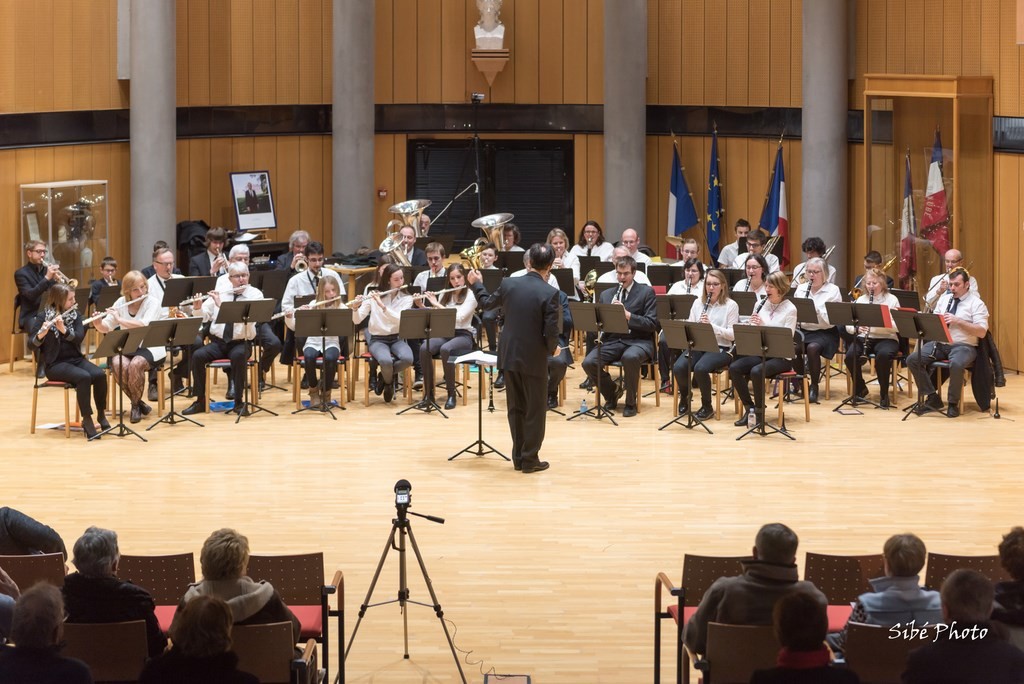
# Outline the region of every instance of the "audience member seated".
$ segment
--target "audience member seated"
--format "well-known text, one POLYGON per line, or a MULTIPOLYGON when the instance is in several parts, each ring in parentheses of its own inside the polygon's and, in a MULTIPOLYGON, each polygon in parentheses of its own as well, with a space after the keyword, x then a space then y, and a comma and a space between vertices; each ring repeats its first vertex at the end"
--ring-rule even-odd
POLYGON ((995 591, 992 582, 975 570, 961 569, 952 572, 943 584, 941 591, 942 609, 945 625, 910 654, 902 678, 903 684, 1019 684, 1024 681, 1024 653, 1002 639, 990 621, 995 591))
POLYGON ((249 553, 248 539, 233 529, 224 528, 216 531, 205 541, 201 551, 200 561, 203 580, 190 586, 178 607, 171 628, 172 634, 184 607, 188 602, 200 596, 213 596, 226 601, 231 610, 234 624, 243 625, 272 623, 290 621, 293 626, 295 641, 299 642, 300 630, 299 620, 285 604, 272 585, 264 581, 256 582, 246 576, 249 553))
POLYGON ((81 661, 60 656, 58 652, 63 636, 64 608, 60 590, 54 585, 39 583, 22 594, 15 607, 11 632, 11 641, 17 645, 0 647, 0 682, 7 684, 92 684, 93 680, 89 668, 81 661))
POLYGON ((178 684, 184 682, 192 684, 256 684, 259 680, 254 675, 237 670, 238 657, 231 649, 232 610, 224 600, 210 596, 199 596, 187 603, 179 612, 170 633, 174 646, 161 656, 147 663, 140 677, 139 684, 178 684))
POLYGON ((14 609, 16 601, 20 594, 18 586, 2 568, 0 568, 0 645, 6 642, 10 635, 14 609))
POLYGON ((796 562, 798 537, 790 528, 780 523, 763 525, 757 534, 752 558, 743 563, 744 573, 740 576, 719 578, 710 586, 702 598, 697 610, 685 627, 684 642, 691 651, 703 654, 706 646, 707 626, 710 622, 741 625, 772 625, 772 611, 777 600, 792 589, 805 590, 825 604, 825 596, 811 583, 799 580, 796 562))
POLYGON ((35 520, 26 514, 9 507, 0 507, 0 555, 26 555, 42 553, 60 553, 67 559, 67 553, 64 543, 59 535, 51 528, 35 520))
MULTIPOLYGON (((890 537, 885 543, 883 549, 883 562, 885 577, 869 580, 873 591, 859 596, 848 622, 863 623, 887 627, 912 621, 919 626, 927 622, 934 625, 942 621, 941 602, 939 592, 923 589, 919 583, 919 574, 926 560, 926 547, 922 540, 913 534, 900 534, 890 537)), ((845 628, 840 632, 829 635, 829 645, 836 651, 842 651, 845 644, 846 632, 845 628)))
POLYGON ((750 680, 750 684, 857 684, 860 680, 852 671, 830 667, 831 654, 824 642, 828 626, 827 607, 824 601, 819 601, 814 595, 804 591, 797 590, 786 594, 776 602, 773 612, 774 630, 781 647, 775 668, 755 671, 750 680))
POLYGON ((999 546, 999 553, 1002 565, 1010 575, 1012 580, 997 583, 995 587, 995 603, 992 618, 1006 628, 1010 642, 1024 650, 1024 528, 1017 526, 1005 535, 999 546))
POLYGON ((159 654, 166 648, 167 643, 155 614, 155 602, 147 590, 117 578, 117 571, 120 558, 116 532, 91 526, 75 543, 73 549, 76 572, 66 576, 63 591, 68 621, 74 623, 105 623, 144 620, 146 624, 148 651, 151 658, 159 654))

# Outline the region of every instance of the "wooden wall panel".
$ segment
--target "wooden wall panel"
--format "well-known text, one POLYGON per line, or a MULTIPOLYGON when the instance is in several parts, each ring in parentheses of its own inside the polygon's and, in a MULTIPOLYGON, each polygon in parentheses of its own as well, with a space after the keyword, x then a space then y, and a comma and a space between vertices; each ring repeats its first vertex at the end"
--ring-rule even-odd
POLYGON ((393 8, 392 24, 394 33, 393 40, 393 76, 394 88, 392 101, 397 104, 404 103, 415 103, 417 99, 417 89, 416 85, 417 73, 416 69, 419 34, 417 23, 418 17, 418 3, 414 0, 393 0, 393 8))
POLYGON ((710 8, 706 11, 705 22, 705 30, 710 39, 705 42, 706 47, 704 71, 704 104, 711 105, 724 105, 728 104, 727 85, 727 66, 728 52, 733 46, 728 46, 726 37, 727 29, 726 13, 722 9, 720 3, 714 9, 710 8))
POLYGON ((303 136, 299 139, 299 192, 297 196, 299 217, 295 227, 307 230, 315 240, 323 242, 325 235, 323 208, 321 198, 323 191, 321 180, 323 173, 323 153, 322 148, 325 142, 330 143, 330 139, 323 136, 303 136))
POLYGON ((669 0, 664 2, 651 4, 651 10, 657 8, 658 20, 654 33, 648 37, 649 57, 657 57, 650 60, 652 77, 649 83, 654 90, 654 98, 649 97, 649 101, 667 105, 684 104, 683 89, 689 86, 690 96, 699 95, 701 75, 693 66, 685 63, 683 56, 684 46, 689 47, 699 27, 683 22, 682 0, 669 0), (698 92, 691 92, 696 87, 698 92))
POLYGON ((587 155, 587 219, 592 219, 601 224, 607 237, 617 239, 624 227, 620 226, 608 226, 605 222, 604 193, 603 183, 604 171, 604 160, 603 135, 586 135, 588 148, 587 155))
POLYGON ((79 13, 84 16, 75 17, 75 8, 70 0, 53 0, 53 22, 52 27, 53 37, 52 52, 53 68, 51 73, 53 97, 52 105, 54 110, 69 110, 76 98, 92 106, 91 77, 90 63, 86 60, 74 60, 74 43, 75 19, 81 20, 77 27, 86 27, 83 8, 79 7, 79 13))
POLYGON ((299 227, 300 223, 299 203, 300 199, 300 137, 280 137, 276 139, 277 145, 277 174, 276 179, 272 179, 276 196, 280 198, 276 204, 276 214, 279 230, 283 228, 285 233, 289 233, 299 227))
MULTIPOLYGON (((748 40, 750 57, 747 72, 747 85, 748 89, 747 102, 748 106, 767 106, 769 102, 769 79, 772 43, 777 40, 783 44, 784 35, 777 35, 771 31, 770 0, 755 0, 750 3, 748 13, 748 40)), ((780 51, 788 52, 788 45, 780 51)))
POLYGON ((748 102, 749 61, 752 55, 748 21, 749 5, 747 0, 727 0, 724 19, 725 23, 725 44, 727 48, 725 58, 726 69, 725 78, 725 102, 745 106, 748 102))
POLYGON ((177 0, 175 7, 175 20, 176 42, 175 60, 176 64, 176 106, 187 106, 189 102, 189 73, 191 61, 188 18, 189 14, 189 6, 187 0, 177 0))
POLYGON ((995 81, 995 115, 1021 115, 1020 98, 1020 49, 1015 43, 1015 3, 1011 0, 1000 0, 999 47, 999 74, 995 81))
MULTIPOLYGON (((905 44, 901 41, 893 40, 886 43, 886 72, 891 73, 905 73, 906 65, 906 51, 905 44)), ((905 25, 906 17, 905 8, 898 3, 888 3, 886 9, 886 20, 887 34, 895 37, 906 35, 905 25)))
POLYGON ((802 53, 802 0, 793 0, 791 5, 790 20, 792 29, 790 47, 790 52, 792 61, 790 83, 790 107, 802 107, 802 70, 803 66, 802 53))
POLYGON ((962 40, 964 39, 965 27, 961 25, 961 2, 944 2, 942 10, 942 35, 959 35, 960 40, 941 41, 942 53, 942 73, 948 73, 959 74, 963 73, 963 65, 961 57, 962 40))
POLYGON ((580 228, 589 218, 589 198, 588 194, 589 186, 588 178, 589 172, 589 147, 585 135, 575 135, 573 138, 574 164, 574 234, 578 237, 580 228))
POLYGON ((770 53, 765 61, 767 68, 768 100, 767 104, 774 107, 790 105, 789 85, 791 70, 791 42, 792 28, 790 19, 791 7, 791 0, 771 0, 769 8, 771 32, 772 38, 769 42, 770 53))
POLYGON ((884 73, 887 69, 887 23, 886 0, 867 0, 866 4, 867 8, 867 73, 884 73))
POLYGON ((17 80, 17 73, 16 66, 17 60, 15 47, 16 43, 15 19, 16 13, 15 6, 11 3, 0 3, 0 113, 15 111, 16 107, 15 91, 17 80))
MULTIPOLYGON (((679 20, 676 25, 681 27, 680 38, 682 42, 681 59, 681 76, 680 105, 697 105, 705 103, 705 81, 704 72, 707 59, 705 48, 707 41, 705 37, 705 12, 703 0, 683 0, 679 20)), ((675 58, 671 53, 671 35, 659 42, 659 50, 668 50, 667 61, 669 66, 675 62, 675 58)), ((665 65, 666 60, 662 60, 659 55, 659 62, 665 65)), ((649 59, 653 59, 654 55, 649 55, 649 59)))
MULTIPOLYGON (((923 73, 926 37, 923 31, 917 30, 908 30, 903 33, 904 59, 904 68, 907 73, 923 73)), ((924 0, 904 0, 904 27, 915 25, 919 26, 924 12, 924 0)))
POLYGON ((245 167, 236 169, 233 165, 233 140, 229 138, 216 138, 210 140, 209 177, 209 217, 208 222, 211 226, 218 225, 230 228, 236 225, 236 216, 232 203, 232 195, 230 186, 229 175, 233 170, 249 170, 245 167))
POLYGON ((299 45, 298 0, 275 0, 276 55, 275 59, 276 81, 275 104, 287 104, 299 101, 299 45))
POLYGON ((190 140, 176 140, 176 213, 178 218, 185 217, 190 218, 189 188, 190 168, 190 140))
POLYGON ((1020 269, 1021 246, 1020 241, 1020 228, 1024 223, 1020 194, 1021 162, 1018 155, 996 155, 994 161, 995 175, 998 180, 995 190, 995 257, 994 270, 999 286, 987 301, 990 309, 990 320, 1005 367, 1020 369, 1023 357, 1021 326, 1022 317, 1020 291, 1021 286, 1020 269))
POLYGON ((587 0, 564 0, 563 29, 563 61, 564 65, 563 100, 565 104, 581 104, 587 102, 587 73, 589 52, 597 48, 588 42, 586 32, 586 10, 587 0))
MULTIPOLYGON (((517 66, 520 60, 514 55, 506 65, 502 73, 497 76, 490 90, 490 102, 512 103, 516 101, 515 88, 517 66)), ((516 36, 518 32, 516 28, 516 13, 517 3, 506 3, 502 5, 501 20, 505 27, 504 46, 511 49, 515 55, 516 36)), ((475 3, 467 3, 467 8, 471 7, 475 12, 475 3)), ((479 15, 474 16, 474 22, 479 15)), ((525 26, 523 30, 529 30, 525 26)))
POLYGON ((463 103, 469 101, 469 92, 466 85, 467 62, 466 55, 470 48, 469 38, 472 29, 466 27, 467 0, 443 0, 441 4, 441 76, 441 101, 445 103, 463 103))
POLYGON ((563 21, 564 5, 563 0, 545 0, 539 4, 538 59, 538 101, 544 103, 560 104, 564 101, 563 92, 564 69, 563 40, 563 21))
POLYGON ((959 73, 966 76, 981 76, 981 48, 982 38, 981 29, 982 23, 981 0, 962 0, 961 28, 963 37, 961 48, 961 67, 959 73))
POLYGON ((442 80, 441 65, 441 0, 420 0, 417 4, 418 19, 416 76, 417 102, 441 102, 441 84, 442 80))
POLYGON ((208 16, 209 20, 209 101, 212 106, 230 104, 231 92, 231 47, 229 38, 231 37, 231 0, 209 0, 208 16))
POLYGON ((332 98, 333 58, 333 17, 332 0, 321 0, 321 10, 322 24, 320 28, 322 56, 321 61, 321 91, 324 102, 330 102, 332 98))
POLYGON ((277 67, 276 62, 278 53, 276 23, 272 18, 276 17, 276 0, 252 0, 253 28, 253 54, 250 60, 253 73, 253 104, 277 104, 277 67))
POLYGON ((188 106, 206 106, 210 104, 211 71, 211 42, 209 3, 205 0, 188 0, 188 9, 187 28, 189 40, 188 55, 188 106))
POLYGON ((661 28, 661 15, 659 3, 653 2, 648 4, 647 13, 647 50, 649 58, 647 62, 646 95, 646 102, 659 102, 658 88, 659 84, 659 58, 659 32, 661 28))
POLYGON ((298 10, 298 35, 299 39, 298 52, 298 102, 302 104, 315 104, 330 101, 330 90, 323 90, 322 68, 331 63, 330 54, 324 51, 322 26, 325 20, 331 17, 324 17, 322 0, 300 0, 298 10))
POLYGON ((253 61, 254 39, 254 20, 251 0, 231 0, 230 34, 230 49, 231 85, 230 102, 237 105, 251 105, 254 101, 254 91, 257 66, 253 61))
POLYGON ((927 37, 944 35, 943 16, 943 0, 925 0, 925 8, 923 18, 924 28, 923 32, 926 37, 926 42, 924 68, 924 74, 941 74, 943 69, 943 51, 940 45, 936 45, 934 41, 928 39, 927 37))
POLYGON ((512 48, 516 63, 514 71, 514 102, 521 104, 534 104, 539 102, 539 53, 540 47, 539 0, 517 0, 515 14, 517 27, 514 44, 512 48))
POLYGON ((189 141, 189 172, 187 190, 188 188, 189 208, 192 218, 203 217, 212 217, 211 202, 211 169, 210 165, 211 153, 211 139, 195 139, 189 141))
POLYGON ((588 52, 587 67, 587 104, 602 104, 604 91, 604 10, 604 0, 588 0, 587 5, 587 25, 586 23, 588 52))
POLYGON ((390 206, 404 199, 405 189, 397 187, 395 179, 395 136, 390 134, 377 134, 374 140, 374 188, 384 189, 389 194, 384 198, 376 197, 374 208, 374 236, 378 234, 378 229, 381 233, 392 216, 387 210, 390 206))
POLYGON ((332 155, 332 143, 330 138, 325 136, 322 141, 321 148, 321 166, 323 170, 320 178, 323 230, 323 243, 325 247, 325 253, 330 254, 334 252, 333 239, 333 201, 332 194, 333 190, 332 155))

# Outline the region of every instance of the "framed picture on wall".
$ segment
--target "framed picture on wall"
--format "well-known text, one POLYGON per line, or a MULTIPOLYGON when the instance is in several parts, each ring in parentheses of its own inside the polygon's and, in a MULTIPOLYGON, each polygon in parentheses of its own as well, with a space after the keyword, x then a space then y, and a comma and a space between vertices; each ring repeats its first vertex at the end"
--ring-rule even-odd
POLYGON ((239 230, 276 228, 276 220, 268 171, 247 171, 229 173, 232 194, 239 230))
POLYGON ((39 230, 38 215, 36 211, 25 213, 25 218, 28 240, 33 241, 37 241, 41 239, 39 230))

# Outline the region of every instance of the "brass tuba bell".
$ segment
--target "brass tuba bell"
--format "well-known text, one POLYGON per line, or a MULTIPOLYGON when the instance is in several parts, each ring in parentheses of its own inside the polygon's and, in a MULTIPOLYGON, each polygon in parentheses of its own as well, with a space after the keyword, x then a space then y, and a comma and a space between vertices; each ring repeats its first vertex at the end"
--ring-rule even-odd
POLYGON ((419 226, 419 218, 423 211, 432 204, 431 200, 423 200, 415 199, 405 201, 390 207, 388 211, 393 214, 399 216, 399 218, 393 219, 387 224, 386 231, 388 234, 399 231, 403 226, 409 226, 414 229, 416 237, 424 237, 419 226))
POLYGON ((389 255, 392 262, 400 266, 411 266, 411 263, 402 246, 401 233, 395 232, 388 235, 379 246, 379 250, 382 255, 389 255))
POLYGON ((494 213, 477 218, 472 222, 472 226, 482 230, 487 241, 495 244, 500 250, 503 246, 503 239, 504 225, 510 222, 514 219, 514 215, 510 213, 494 213))

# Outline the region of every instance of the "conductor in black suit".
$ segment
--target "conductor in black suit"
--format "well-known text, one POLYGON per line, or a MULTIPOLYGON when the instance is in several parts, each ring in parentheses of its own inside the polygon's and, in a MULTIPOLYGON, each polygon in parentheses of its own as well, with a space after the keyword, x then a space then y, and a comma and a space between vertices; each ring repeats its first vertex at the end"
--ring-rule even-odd
POLYGON ((548 360, 557 350, 561 321, 558 291, 546 282, 554 260, 554 249, 548 244, 534 244, 529 251, 529 272, 522 278, 505 278, 496 292, 488 294, 482 285, 480 271, 472 270, 467 277, 477 300, 485 311, 500 308, 504 311, 505 324, 498 346, 498 366, 505 374, 508 418, 513 442, 512 460, 515 469, 529 474, 549 468, 549 463, 538 459, 545 432, 548 360))
POLYGON ((582 365, 588 376, 604 398, 606 410, 614 410, 623 391, 617 387, 603 366, 615 361, 621 361, 624 370, 625 392, 625 404, 622 414, 623 418, 637 415, 637 392, 641 365, 654 359, 653 333, 657 330, 656 297, 652 287, 635 282, 636 262, 631 256, 617 257, 614 262, 619 287, 606 289, 601 293, 600 304, 620 303, 624 308, 629 328, 628 334, 605 333, 602 345, 593 349, 586 357, 582 365), (598 383, 598 355, 600 349, 602 375, 598 383))

